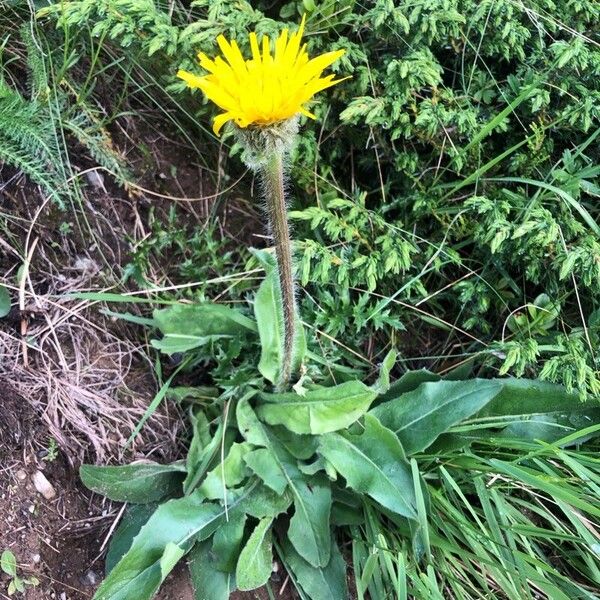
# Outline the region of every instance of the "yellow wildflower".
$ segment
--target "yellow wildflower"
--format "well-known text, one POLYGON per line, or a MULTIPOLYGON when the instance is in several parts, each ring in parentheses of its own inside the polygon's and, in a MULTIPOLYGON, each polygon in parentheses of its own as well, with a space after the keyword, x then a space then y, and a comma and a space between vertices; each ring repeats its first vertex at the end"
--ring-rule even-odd
POLYGON ((198 54, 200 64, 209 74, 201 76, 181 70, 176 74, 187 83, 189 87, 201 89, 208 98, 224 111, 215 118, 213 128, 216 135, 227 121, 233 120, 238 127, 245 128, 251 125, 266 126, 291 118, 298 113, 315 118, 304 106, 316 93, 340 82, 331 75, 320 77, 323 71, 344 54, 344 50, 331 51, 309 60, 305 44, 300 46, 305 23, 305 17, 296 33, 288 36, 288 30, 284 29, 275 42, 273 55, 268 35, 262 38, 262 52, 255 32, 249 34, 252 58, 246 61, 235 41, 228 42, 223 35, 218 36, 217 41, 224 57, 217 56, 213 61, 203 53, 198 54))

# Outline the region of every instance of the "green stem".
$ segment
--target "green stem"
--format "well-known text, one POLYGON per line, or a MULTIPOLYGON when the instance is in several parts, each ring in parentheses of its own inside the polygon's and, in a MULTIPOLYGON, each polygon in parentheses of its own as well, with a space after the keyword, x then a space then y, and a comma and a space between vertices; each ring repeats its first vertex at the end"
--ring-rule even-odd
POLYGON ((296 317, 295 286, 293 276, 291 242, 287 214, 283 157, 283 152, 275 151, 269 161, 264 164, 263 171, 266 201, 275 248, 282 303, 284 331, 283 354, 282 364, 278 387, 283 390, 288 386, 292 373, 296 317))

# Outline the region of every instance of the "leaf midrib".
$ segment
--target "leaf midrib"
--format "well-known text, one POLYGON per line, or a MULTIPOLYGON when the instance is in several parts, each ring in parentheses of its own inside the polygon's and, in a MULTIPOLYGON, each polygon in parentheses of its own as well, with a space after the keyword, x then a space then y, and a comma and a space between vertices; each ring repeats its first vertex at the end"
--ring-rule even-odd
MULTIPOLYGON (((380 467, 357 446, 349 440, 343 436, 337 435, 346 445, 353 449, 370 464, 374 467, 376 471, 380 473, 388 485, 390 485, 396 493, 397 489, 398 489, 380 467)), ((399 496, 404 504, 408 509, 411 509, 410 505, 399 495, 399 496)), ((410 510, 409 512, 416 518, 416 512, 410 510)))
POLYGON ((342 398, 331 399, 327 400, 318 399, 312 400, 301 400, 297 401, 293 400, 278 402, 279 401, 270 402, 268 401, 261 405, 263 408, 268 407, 279 407, 277 406, 285 407, 292 406, 297 408, 300 407, 314 408, 317 404, 334 404, 351 400, 353 400, 362 396, 376 396, 376 393, 369 390, 364 390, 363 392, 359 392, 352 394, 343 396, 342 398))
MULTIPOLYGON (((480 387, 479 389, 471 391, 465 394, 459 396, 455 396, 446 401, 427 412, 420 415, 416 418, 406 423, 401 427, 393 431, 396 435, 402 431, 446 407, 448 405, 474 394, 482 392, 480 387)), ((503 386, 496 384, 488 386, 483 389, 489 389, 494 387, 498 387, 498 394, 503 386)), ((488 399, 488 403, 493 399, 493 397, 488 399)))

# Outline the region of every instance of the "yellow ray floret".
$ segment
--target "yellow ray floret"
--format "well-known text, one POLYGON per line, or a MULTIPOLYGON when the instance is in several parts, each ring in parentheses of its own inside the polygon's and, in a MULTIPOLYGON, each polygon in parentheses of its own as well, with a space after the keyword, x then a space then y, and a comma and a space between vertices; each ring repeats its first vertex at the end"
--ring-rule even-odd
POLYGON ((202 53, 198 55, 200 66, 209 73, 203 77, 180 69, 177 75, 187 83, 189 87, 201 89, 208 98, 224 111, 214 119, 213 130, 218 135, 224 124, 232 119, 238 127, 245 128, 251 125, 266 126, 292 117, 298 113, 315 118, 304 106, 317 93, 342 81, 334 79, 334 75, 321 76, 322 72, 344 54, 344 50, 331 51, 309 60, 306 45, 300 46, 305 23, 304 17, 297 33, 290 35, 286 28, 275 41, 273 54, 268 36, 263 36, 260 46, 256 33, 250 33, 249 38, 252 58, 246 61, 235 41, 228 42, 221 34, 216 40, 224 57, 217 56, 214 60, 202 53))

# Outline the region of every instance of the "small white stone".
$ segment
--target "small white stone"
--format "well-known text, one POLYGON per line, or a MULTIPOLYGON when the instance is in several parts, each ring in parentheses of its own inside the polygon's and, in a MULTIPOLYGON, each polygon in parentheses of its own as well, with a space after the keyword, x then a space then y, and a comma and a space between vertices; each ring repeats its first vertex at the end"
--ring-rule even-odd
POLYGON ((104 178, 102 174, 96 170, 91 170, 93 171, 89 171, 85 174, 88 181, 95 189, 100 189, 106 193, 107 191, 104 184, 104 178))
POLYGON ((39 470, 34 473, 32 479, 33 483, 36 490, 48 500, 52 500, 56 496, 56 492, 54 488, 43 473, 39 470))
POLYGON ((87 586, 94 586, 98 584, 99 578, 97 574, 92 570, 88 570, 82 579, 82 583, 87 586))

